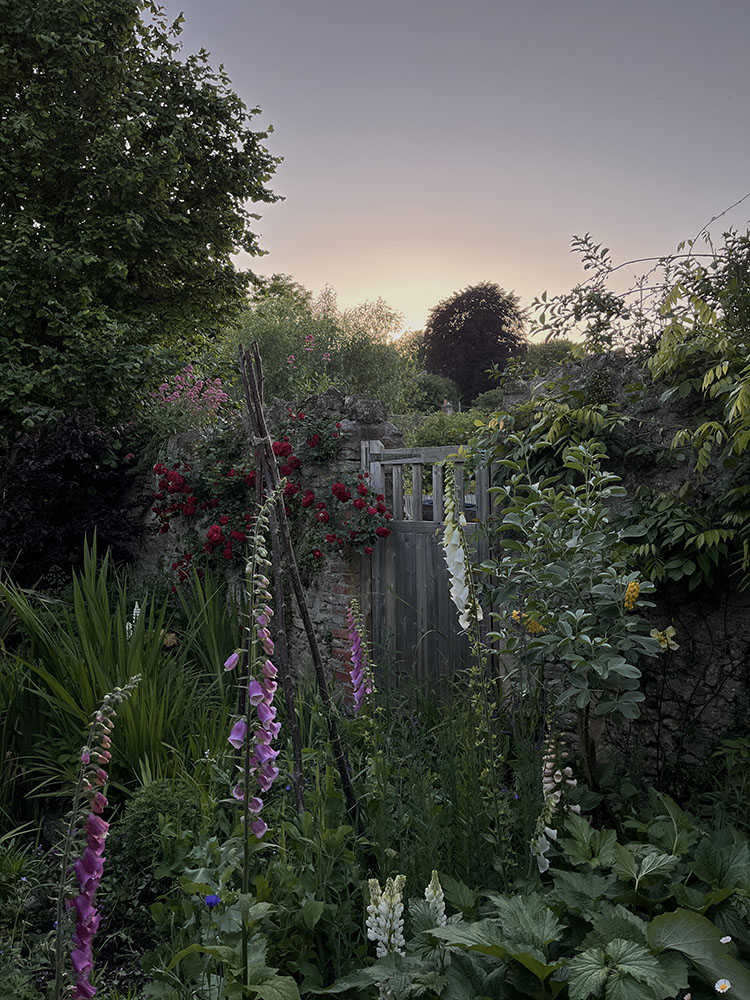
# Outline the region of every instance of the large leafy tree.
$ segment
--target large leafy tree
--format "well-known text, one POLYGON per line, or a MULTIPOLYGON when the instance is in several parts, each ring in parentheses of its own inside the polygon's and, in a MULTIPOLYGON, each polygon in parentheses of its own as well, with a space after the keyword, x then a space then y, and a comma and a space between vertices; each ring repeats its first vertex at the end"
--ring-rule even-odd
POLYGON ((469 287, 440 302, 430 311, 424 334, 424 342, 427 369, 435 373, 453 379, 460 387, 463 400, 468 402, 494 385, 486 373, 493 365, 503 366, 510 357, 522 354, 526 350, 523 335, 523 317, 519 307, 519 300, 515 293, 505 291, 495 283, 484 282, 469 287))
POLYGON ((130 390, 143 381, 159 352, 185 341, 210 336, 242 304, 251 274, 237 271, 230 256, 239 249, 258 254, 251 204, 276 200, 266 185, 277 164, 263 143, 268 133, 250 129, 257 108, 249 110, 231 89, 225 73, 211 70, 205 52, 179 59, 179 22, 167 26, 158 7, 142 0, 0 0, 0 345, 5 366, 0 385, 0 410, 29 423, 84 402, 113 417, 126 411, 130 390))

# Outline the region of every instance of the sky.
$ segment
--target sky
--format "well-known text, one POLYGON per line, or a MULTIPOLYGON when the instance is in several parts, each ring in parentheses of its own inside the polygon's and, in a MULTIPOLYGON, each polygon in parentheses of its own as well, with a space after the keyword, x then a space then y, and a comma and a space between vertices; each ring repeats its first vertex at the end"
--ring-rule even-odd
MULTIPOLYGON (((261 275, 284 272, 316 293, 331 284, 342 308, 381 297, 403 315, 405 329, 422 329, 430 307, 468 285, 489 280, 517 293, 525 306, 543 291, 564 292, 585 276, 569 247, 572 236, 588 233, 611 248, 615 263, 669 252, 750 191, 750 130, 746 127, 750 90, 750 2, 742 0, 313 0, 166 0, 169 17, 184 13, 184 53, 206 48, 215 67, 221 62, 246 105, 263 109, 253 127, 274 126, 267 144, 273 154, 284 157, 270 185, 285 201, 260 206, 257 226, 266 257, 237 259, 261 275)), ((750 217, 750 199, 710 227, 718 235, 730 224, 744 231, 750 217)))

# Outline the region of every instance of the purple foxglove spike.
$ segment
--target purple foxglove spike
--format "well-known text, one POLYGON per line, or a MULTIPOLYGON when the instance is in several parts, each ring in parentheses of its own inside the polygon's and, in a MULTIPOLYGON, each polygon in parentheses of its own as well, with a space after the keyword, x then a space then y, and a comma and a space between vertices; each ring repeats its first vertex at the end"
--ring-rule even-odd
POLYGON ((254 731, 254 739, 257 744, 269 745, 273 738, 271 733, 265 729, 259 728, 254 731))
POLYGON ((232 728, 228 741, 236 749, 240 749, 244 743, 246 735, 246 722, 244 719, 240 719, 232 728))
POLYGON ((267 724, 266 729, 271 733, 272 739, 276 739, 278 737, 281 727, 281 722, 273 722, 267 724))
POLYGON ((266 654, 269 656, 273 655, 274 651, 274 644, 270 637, 263 641, 263 648, 266 654))
POLYGON ((268 616, 263 613, 259 613, 256 617, 256 621, 259 627, 265 628, 269 625, 269 620, 268 616))
POLYGON ((263 701, 265 700, 265 692, 259 681, 253 678, 248 685, 248 695, 250 704, 256 707, 263 701))
POLYGON ((247 808, 249 812, 257 814, 262 810, 263 806, 263 800, 257 797, 252 797, 254 798, 249 799, 247 804, 247 808))
POLYGON ((263 609, 264 613, 270 618, 274 617, 274 612, 272 608, 270 606, 266 605, 263 609))
POLYGON ((257 839, 261 839, 268 830, 268 826, 263 820, 259 818, 249 825, 252 832, 257 839))
POLYGON ((84 749, 81 754, 81 762, 84 764, 90 764, 90 754, 88 750, 84 749))
POLYGON ((262 667, 262 671, 265 677, 271 679, 275 678, 278 672, 276 667, 270 660, 266 660, 262 667))
POLYGON ((240 784, 236 784, 232 790, 233 797, 240 801, 244 800, 245 796, 245 790, 240 784))
POLYGON ((266 724, 274 719, 276 715, 276 709, 272 706, 269 705, 262 701, 257 707, 257 711, 258 717, 262 724, 266 724))
POLYGON ((239 653, 235 651, 235 652, 230 655, 224 663, 224 668, 226 671, 230 671, 234 669, 237 665, 239 661, 239 653))
POLYGON ((268 630, 263 627, 258 627, 257 632, 258 637, 263 643, 270 638, 270 634, 268 630))

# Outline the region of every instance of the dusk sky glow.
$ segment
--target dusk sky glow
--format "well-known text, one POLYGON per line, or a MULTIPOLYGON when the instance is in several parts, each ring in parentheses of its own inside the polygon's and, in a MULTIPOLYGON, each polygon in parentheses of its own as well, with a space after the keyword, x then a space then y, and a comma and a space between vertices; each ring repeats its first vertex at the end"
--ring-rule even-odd
MULTIPOLYGON (((746 126, 750 89, 750 4, 743 0, 466 0, 273 0, 168 0, 165 6, 170 19, 184 11, 183 52, 207 48, 214 68, 222 62, 245 104, 262 108, 254 127, 275 126, 268 147, 284 159, 270 185, 285 201, 261 208, 257 226, 266 258, 239 261, 264 275, 283 271, 317 293, 326 283, 335 287, 342 307, 381 297, 403 314, 406 328, 421 328, 431 306, 466 285, 488 280, 519 293, 524 306, 546 288, 553 294, 573 286, 584 274, 569 250, 571 236, 588 232, 611 248, 614 261, 666 253, 750 190, 750 132, 746 126)), ((730 224, 744 231, 750 215, 750 199, 710 228, 717 237, 730 224)))

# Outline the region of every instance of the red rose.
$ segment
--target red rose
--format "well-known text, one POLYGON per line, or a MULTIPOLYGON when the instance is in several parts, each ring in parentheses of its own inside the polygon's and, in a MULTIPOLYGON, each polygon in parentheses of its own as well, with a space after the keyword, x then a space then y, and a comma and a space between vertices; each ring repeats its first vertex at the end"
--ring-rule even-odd
POLYGON ((336 541, 336 536, 333 534, 329 533, 325 535, 325 540, 330 543, 332 543, 336 541))
POLYGON ((297 419, 302 420, 304 420, 306 416, 307 415, 303 412, 299 412, 297 415, 297 419))
POLYGON ((391 531, 387 528, 383 526, 377 526, 376 533, 379 537, 386 538, 390 535, 391 531))
POLYGON ((381 502, 385 500, 385 495, 383 494, 377 494, 376 496, 376 500, 381 502))
POLYGON ((371 506, 367 506, 367 510, 368 514, 373 515, 377 513, 377 511, 376 507, 371 506))
POLYGON ((321 558, 322 554, 321 550, 316 548, 317 549, 313 549, 313 555, 317 558, 321 558))
POLYGON ((317 512, 316 517, 317 520, 322 523, 326 523, 330 520, 330 515, 328 511, 324 509, 322 509, 317 512))
POLYGON ((320 438, 318 434, 314 433, 308 440, 308 445, 312 448, 316 448, 320 442, 320 438))
POLYGON ((311 506, 315 500, 315 495, 310 491, 303 496, 301 501, 301 505, 306 508, 311 506))
POLYGON ((228 543, 223 550, 222 555, 227 560, 231 560, 233 555, 232 550, 231 544, 228 543))
POLYGON ((377 507, 377 511, 382 514, 385 514, 387 510, 386 506, 382 503, 378 503, 377 507))
POLYGON ((360 510, 366 508, 366 502, 360 497, 354 500, 354 507, 360 510))
POLYGON ((272 447, 274 454, 281 457, 288 457, 292 452, 291 445, 285 440, 283 441, 279 441, 273 442, 272 447))
POLYGON ((288 465, 292 470, 296 470, 301 467, 301 460, 297 456, 293 455, 289 458, 288 465))
POLYGON ((206 533, 206 536, 209 541, 213 543, 217 543, 224 540, 223 532, 218 524, 213 524, 206 533))
POLYGON ((361 482, 357 484, 357 489, 358 493, 362 496, 366 496, 368 493, 368 487, 363 483, 361 482))
POLYGON ((256 480, 256 474, 255 470, 253 470, 245 476, 244 479, 245 484, 250 487, 254 487, 256 480))
POLYGON ((367 545, 369 546, 365 546, 364 550, 365 554, 372 554, 373 550, 373 546, 367 545))
POLYGON ((293 482, 288 482, 285 486, 283 491, 285 495, 290 496, 296 495, 301 489, 300 484, 293 482))
POLYGON ((247 542, 247 535, 242 532, 233 529, 230 533, 230 538, 236 541, 241 542, 247 542))
POLYGON ((223 526, 225 526, 229 521, 229 517, 225 515, 221 515, 219 518, 219 524, 223 526))

